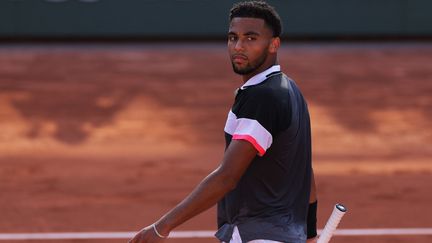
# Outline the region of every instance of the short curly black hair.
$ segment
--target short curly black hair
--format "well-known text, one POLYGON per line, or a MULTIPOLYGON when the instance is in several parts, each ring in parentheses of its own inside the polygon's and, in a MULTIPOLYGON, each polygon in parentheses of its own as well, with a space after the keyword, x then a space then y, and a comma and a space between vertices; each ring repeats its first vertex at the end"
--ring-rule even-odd
POLYGON ((274 8, 270 5, 264 1, 245 1, 234 4, 230 11, 229 19, 230 23, 234 17, 246 17, 263 19, 268 26, 273 30, 273 37, 280 37, 282 30, 282 25, 280 17, 274 8))

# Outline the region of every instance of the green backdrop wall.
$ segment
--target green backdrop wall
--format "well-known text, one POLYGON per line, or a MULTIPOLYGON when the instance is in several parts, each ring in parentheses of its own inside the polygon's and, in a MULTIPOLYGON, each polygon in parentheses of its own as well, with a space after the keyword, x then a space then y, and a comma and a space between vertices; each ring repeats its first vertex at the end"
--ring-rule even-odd
MULTIPOLYGON (((95 38, 126 37, 191 38, 195 37, 222 38, 226 35, 228 11, 235 1, 221 0, 0 0, 0 38, 41 37, 47 38, 54 37, 86 37, 95 38)), ((277 8, 284 22, 284 35, 295 37, 369 36, 432 36, 432 0, 274 0, 269 2, 277 8)))

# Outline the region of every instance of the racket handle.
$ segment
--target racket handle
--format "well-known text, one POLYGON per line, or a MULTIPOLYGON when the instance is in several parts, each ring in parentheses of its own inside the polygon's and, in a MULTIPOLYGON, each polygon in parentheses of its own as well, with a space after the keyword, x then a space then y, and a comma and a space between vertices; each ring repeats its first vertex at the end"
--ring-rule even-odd
POLYGON ((341 219, 346 212, 348 210, 341 204, 336 204, 330 217, 328 220, 317 241, 317 243, 328 243, 330 239, 334 233, 341 219))

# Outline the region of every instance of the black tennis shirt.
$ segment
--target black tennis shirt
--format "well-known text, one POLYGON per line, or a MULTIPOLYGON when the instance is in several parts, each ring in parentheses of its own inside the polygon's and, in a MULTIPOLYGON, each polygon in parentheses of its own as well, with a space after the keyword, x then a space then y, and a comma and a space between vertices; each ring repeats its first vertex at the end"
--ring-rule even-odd
POLYGON ((226 146, 228 147, 232 139, 239 139, 248 141, 256 148, 257 154, 235 188, 227 194, 218 204, 217 219, 219 229, 215 236, 222 241, 229 242, 235 225, 238 229, 243 242, 259 239, 264 239, 285 242, 306 242, 306 222, 311 182, 311 133, 309 113, 307 105, 295 82, 280 71, 280 66, 276 65, 247 81, 237 92, 234 103, 228 117, 225 127, 226 146))

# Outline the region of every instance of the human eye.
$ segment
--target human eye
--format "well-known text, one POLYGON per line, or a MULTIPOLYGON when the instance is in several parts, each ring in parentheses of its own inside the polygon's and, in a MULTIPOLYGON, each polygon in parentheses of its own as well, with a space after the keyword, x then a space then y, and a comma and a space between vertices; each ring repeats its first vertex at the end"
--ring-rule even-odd
POLYGON ((254 37, 250 36, 246 38, 248 39, 246 40, 250 41, 254 41, 257 39, 254 37))
POLYGON ((228 40, 231 41, 236 41, 237 37, 236 39, 236 36, 230 35, 232 36, 228 36, 228 40))

